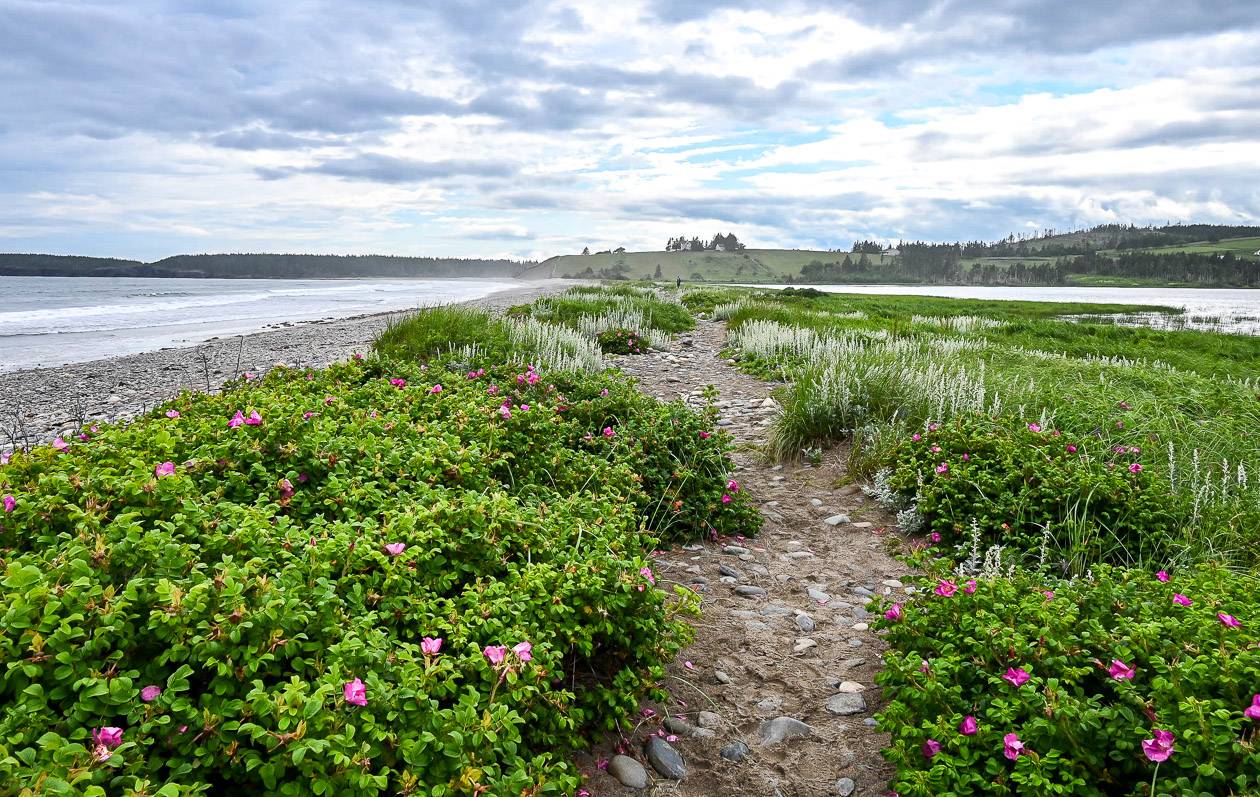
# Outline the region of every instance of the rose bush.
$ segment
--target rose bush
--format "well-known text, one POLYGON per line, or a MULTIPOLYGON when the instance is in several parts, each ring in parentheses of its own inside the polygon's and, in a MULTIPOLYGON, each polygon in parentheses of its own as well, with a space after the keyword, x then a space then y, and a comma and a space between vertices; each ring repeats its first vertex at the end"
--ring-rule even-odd
POLYGON ((0 564, 0 794, 564 794, 578 786, 568 754, 633 710, 688 634, 678 614, 692 609, 690 593, 644 575, 659 540, 755 531, 756 513, 740 496, 725 504, 729 439, 712 429, 712 417, 648 399, 618 374, 541 374, 524 365, 370 359, 313 371, 279 369, 213 396, 188 394, 129 424, 105 426, 66 447, 17 452, 0 470, 0 564))

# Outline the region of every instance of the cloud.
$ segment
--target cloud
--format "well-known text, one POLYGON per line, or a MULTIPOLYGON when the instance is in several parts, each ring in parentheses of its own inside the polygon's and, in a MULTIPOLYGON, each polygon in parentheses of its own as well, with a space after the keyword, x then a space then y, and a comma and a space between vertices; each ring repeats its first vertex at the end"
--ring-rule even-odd
POLYGON ((458 177, 508 177, 517 172, 517 167, 509 163, 485 160, 453 160, 429 161, 408 159, 373 153, 361 153, 354 156, 324 161, 308 167, 294 167, 279 169, 260 169, 260 174, 269 180, 296 174, 322 174, 350 180, 359 180, 386 183, 414 183, 448 179, 458 177))

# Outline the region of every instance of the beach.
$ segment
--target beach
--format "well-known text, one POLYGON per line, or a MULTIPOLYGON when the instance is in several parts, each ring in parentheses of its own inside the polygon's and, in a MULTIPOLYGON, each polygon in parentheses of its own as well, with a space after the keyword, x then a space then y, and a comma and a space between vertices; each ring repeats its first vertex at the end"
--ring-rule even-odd
MULTIPOLYGON (((332 320, 285 324, 260 332, 213 339, 194 346, 175 347, 48 368, 37 368, 0 373, 0 450, 10 450, 51 441, 58 436, 68 437, 87 422, 116 420, 140 415, 183 390, 216 391, 223 382, 247 372, 261 374, 280 364, 295 367, 320 367, 370 350, 372 341, 391 319, 405 316, 408 311, 362 315, 332 320)), ((461 304, 498 311, 567 289, 568 284, 521 282, 519 286, 461 304)))

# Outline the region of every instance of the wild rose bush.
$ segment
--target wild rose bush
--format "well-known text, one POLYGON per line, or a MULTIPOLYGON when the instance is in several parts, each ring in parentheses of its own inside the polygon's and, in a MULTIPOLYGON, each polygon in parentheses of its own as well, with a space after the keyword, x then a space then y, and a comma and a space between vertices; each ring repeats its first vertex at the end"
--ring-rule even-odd
POLYGON ((982 550, 994 543, 1032 554, 1038 553, 1048 528, 1051 550, 1065 561, 1077 563, 1151 561, 1163 562, 1169 554, 1173 535, 1187 521, 1186 508, 1151 479, 1139 446, 1111 446, 1094 437, 1080 437, 1041 427, 1037 422, 968 416, 942 425, 933 424, 904 438, 888 453, 887 466, 892 470, 888 482, 905 505, 913 501, 928 533, 936 533, 945 544, 970 545, 973 530, 978 532, 982 550))
POLYGON ((1089 579, 1047 582, 1035 575, 970 580, 942 573, 922 581, 923 597, 881 607, 886 614, 879 624, 891 646, 877 680, 889 701, 878 722, 893 735, 885 755, 898 769, 892 789, 902 797, 951 794, 1198 795, 1255 794, 1260 785, 1260 597, 1255 579, 1209 568, 1158 573, 1103 567, 1089 579))
POLYGON ((642 354, 648 348, 646 343, 632 330, 621 328, 617 328, 599 332, 596 337, 598 343, 603 353, 624 355, 635 354, 642 354))
POLYGON ((728 438, 712 430, 712 417, 650 400, 617 375, 540 374, 524 366, 461 363, 459 369, 370 359, 312 372, 281 369, 215 396, 187 395, 130 425, 104 426, 63 448, 17 453, 0 470, 0 594, 0 794, 564 794, 578 786, 568 755, 597 731, 614 726, 655 683, 688 632, 679 618, 695 601, 652 575, 649 555, 659 539, 755 531, 756 512, 729 486, 728 438))

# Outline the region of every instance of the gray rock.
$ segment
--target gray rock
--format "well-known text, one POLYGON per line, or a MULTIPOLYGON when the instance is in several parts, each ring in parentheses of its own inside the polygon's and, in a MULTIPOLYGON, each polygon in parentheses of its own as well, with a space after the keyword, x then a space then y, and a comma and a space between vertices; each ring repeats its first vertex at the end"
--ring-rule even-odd
POLYGON ((703 729, 709 729, 718 727, 721 722, 721 717, 716 713, 709 711, 699 711, 697 718, 697 724, 703 729))
POLYGON ((821 603, 825 603, 830 602, 831 596, 823 590, 811 587, 807 589, 807 593, 810 598, 821 603))
POLYGON ((850 778, 845 777, 838 780, 835 785, 836 793, 840 797, 850 797, 854 792, 856 788, 855 782, 850 778))
POLYGON ((808 614, 798 614, 795 619, 797 625, 800 630, 805 633, 809 633, 814 631, 816 627, 814 620, 808 614))
POLYGON ((724 563, 720 563, 718 567, 718 572, 723 576, 738 579, 742 579, 744 576, 742 572, 724 563))
POLYGON ((739 585, 734 588, 735 593, 744 597, 750 598, 764 596, 767 594, 763 588, 752 585, 739 585))
POLYGON ((860 693, 839 693, 828 699, 826 706, 827 711, 833 714, 845 716, 863 713, 867 707, 864 699, 860 693))
POLYGON ((793 653, 801 653, 811 649, 817 646, 817 642, 813 639, 809 638, 798 638, 795 642, 793 649, 793 653))
POLYGON ((852 592, 858 595, 869 597, 874 597, 875 593, 871 590, 862 586, 853 588, 852 592))
POLYGON ((845 514, 837 514, 826 518, 823 522, 830 526, 836 526, 850 523, 851 521, 849 516, 845 514))
POLYGON ((670 716, 665 719, 664 724, 665 728, 674 734, 681 736, 694 736, 698 728, 680 717, 674 716, 670 716))
POLYGON ((810 499, 810 504, 815 508, 823 506, 823 501, 814 497, 813 499, 810 499))
POLYGON ((734 545, 727 545, 722 548, 722 553, 734 555, 741 555, 746 554, 750 551, 745 547, 734 545))
POLYGON ((720 753, 721 757, 730 761, 737 763, 745 759, 749 751, 748 746, 740 740, 726 745, 721 748, 720 753))
POLYGON ((654 736, 649 738, 644 750, 649 762, 656 771, 663 777, 674 780, 682 780, 686 778, 687 772, 684 760, 680 754, 666 741, 662 737, 654 736))
POLYGON ((609 762, 607 772, 625 786, 634 789, 646 789, 648 785, 648 776, 644 767, 637 760, 623 755, 616 755, 609 762))
POLYGON ((870 614, 863 606, 852 606, 851 611, 854 617, 859 620, 864 620, 869 618, 870 614))
POLYGON ((868 717, 863 720, 864 725, 871 728, 878 728, 878 720, 872 717, 868 717))
POLYGON ((795 718, 785 716, 781 716, 774 719, 765 721, 760 725, 758 731, 760 744, 764 746, 770 746, 792 738, 808 736, 813 734, 813 728, 807 724, 795 718))
POLYGON ((777 697, 772 696, 763 699, 757 703, 755 707, 758 713, 769 715, 778 712, 781 706, 781 699, 777 697))
POLYGON ((730 684, 731 680, 728 674, 721 670, 715 670, 714 673, 715 680, 720 684, 730 684))
POLYGON ((793 610, 783 606, 775 604, 771 604, 761 609, 761 614, 765 616, 785 616, 793 614, 793 610))

